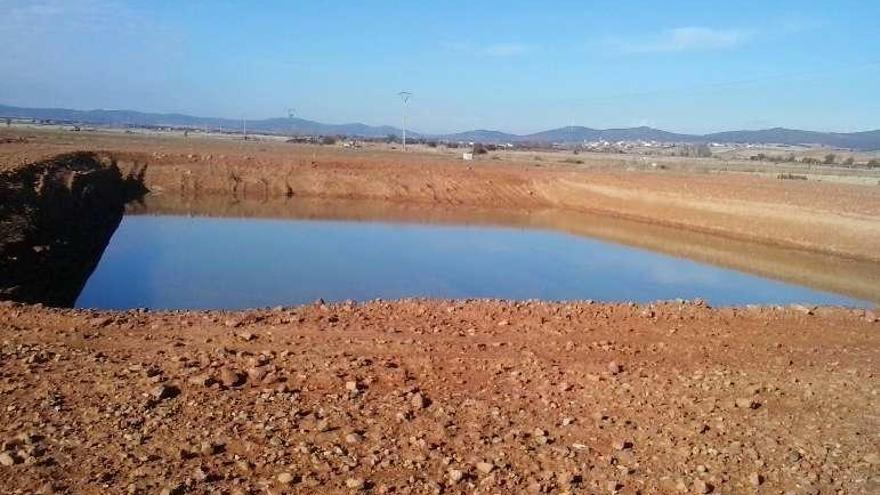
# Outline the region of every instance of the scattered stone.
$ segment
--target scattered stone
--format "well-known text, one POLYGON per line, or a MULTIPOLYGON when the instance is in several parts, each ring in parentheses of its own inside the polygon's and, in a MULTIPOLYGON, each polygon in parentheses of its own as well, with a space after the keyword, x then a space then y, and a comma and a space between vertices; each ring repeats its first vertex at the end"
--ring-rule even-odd
POLYGON ((11 454, 7 452, 2 452, 0 455, 0 465, 5 466, 11 466, 19 463, 19 459, 11 454))
POLYGON ((791 306, 793 310, 806 315, 812 315, 813 313, 813 309, 803 305, 799 304, 795 304, 791 306))
POLYGON ((448 472, 448 477, 452 483, 457 483, 461 481, 464 477, 464 472, 460 470, 456 469, 450 469, 448 472))
POLYGON ((621 373, 623 370, 623 366, 617 362, 616 361, 613 361, 609 362, 607 367, 609 372, 614 375, 621 373))
POLYGON ((212 385, 215 381, 209 374, 199 374, 191 377, 186 380, 190 384, 204 387, 208 387, 212 385))
POLYGON ((563 471, 556 474, 558 484, 562 487, 566 487, 572 485, 577 485, 582 482, 582 478, 579 474, 566 471, 563 471))
POLYGON ((355 397, 359 395, 362 391, 362 387, 360 383, 356 381, 348 381, 345 383, 345 387, 351 397, 355 397))
POLYGON ((181 484, 178 484, 170 486, 164 488, 160 491, 160 495, 183 495, 185 492, 185 486, 181 484))
POLYGON ((91 324, 95 327, 101 328, 110 325, 113 321, 112 317, 106 316, 104 317, 97 317, 92 320, 91 324))
POLYGON ((202 467, 200 466, 193 470, 193 478, 197 480, 202 482, 207 481, 210 477, 209 473, 202 467))
POLYGON ((540 445, 546 445, 552 441, 545 431, 539 429, 535 431, 534 435, 535 442, 540 445))
POLYGON ((754 486, 756 487, 761 485, 764 481, 764 480, 763 476, 758 473, 752 473, 749 477, 749 483, 754 486))
POLYGON ((200 448, 201 454, 206 455, 215 455, 221 453, 225 451, 225 444, 220 441, 206 441, 201 443, 200 448))
POLYGON ((171 385, 161 384, 156 387, 150 393, 152 397, 158 400, 163 400, 170 399, 176 397, 180 394, 180 390, 178 387, 171 385))
POLYGON ((423 395, 422 393, 418 392, 411 397, 410 403, 412 407, 416 410, 426 408, 428 405, 427 399, 423 395))
POLYGON ((736 408, 747 409, 756 409, 760 407, 760 403, 752 398, 738 398, 735 402, 736 408))
POLYGON ((247 370, 247 375, 250 380, 255 383, 261 382, 267 376, 268 372, 264 367, 252 367, 247 370))
POLYGON ((633 446, 632 442, 627 440, 619 439, 613 442, 613 448, 616 450, 627 450, 632 448, 633 446))
POLYGON ((405 493, 676 493, 816 493, 874 492, 880 460, 866 411, 879 397, 876 325, 861 321, 863 311, 824 308, 808 319, 787 308, 750 313, 738 308, 709 309, 658 302, 659 320, 644 320, 618 306, 529 302, 444 302, 438 310, 430 300, 329 304, 327 310, 304 306, 272 313, 264 309, 247 311, 247 328, 222 328, 223 312, 115 312, 112 333, 89 325, 96 312, 76 309, 38 309, 29 305, 0 306, 0 320, 6 323, 0 343, 0 394, 7 399, 0 408, 7 424, 0 442, 0 472, 4 493, 48 493, 45 477, 52 479, 57 493, 74 493, 88 486, 107 492, 152 495, 171 492, 281 495, 292 492, 405 493), (518 323, 502 331, 490 315, 500 313, 518 323), (259 335, 254 344, 243 344, 238 332, 247 329, 259 335), (328 331, 328 314, 338 314, 337 326, 328 331), (407 424, 394 422, 399 411, 406 413, 407 424), (768 362, 756 369, 755 356, 768 362), (505 343, 494 350, 489 339, 505 343))
POLYGON ((489 474, 490 473, 494 470, 495 466, 491 463, 487 462, 478 462, 475 467, 479 471, 485 474, 489 474))
POLYGON ((706 482, 701 479, 696 479, 693 483, 693 488, 695 493, 702 494, 706 494, 711 493, 713 488, 712 485, 706 482))
POLYGON ((246 379, 244 374, 232 370, 228 368, 224 368, 220 373, 220 382, 223 386, 227 388, 231 388, 239 386, 244 384, 246 379))
POLYGON ((239 459, 235 461, 235 466, 238 471, 243 474, 249 474, 252 469, 251 463, 244 459, 239 459))
POLYGON ((348 488, 354 490, 359 490, 364 488, 365 484, 364 480, 360 478, 348 478, 345 483, 348 488))

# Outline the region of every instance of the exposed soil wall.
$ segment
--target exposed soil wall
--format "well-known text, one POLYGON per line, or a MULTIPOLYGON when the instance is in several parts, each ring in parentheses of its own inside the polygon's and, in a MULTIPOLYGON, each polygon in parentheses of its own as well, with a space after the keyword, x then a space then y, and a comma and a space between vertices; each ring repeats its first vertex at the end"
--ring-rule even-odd
MULTIPOLYGON (((685 236, 708 234, 735 241, 822 254, 862 264, 880 262, 880 188, 808 181, 781 181, 741 174, 689 173, 666 171, 630 171, 616 166, 585 168, 535 161, 529 162, 488 159, 467 163, 444 155, 290 145, 283 143, 249 143, 218 140, 179 140, 115 136, 76 142, 67 135, 41 141, 8 144, 0 148, 0 168, 9 183, 28 183, 28 170, 58 160, 46 156, 76 146, 97 151, 63 156, 111 157, 116 166, 124 196, 132 185, 184 201, 209 198, 246 199, 267 202, 281 200, 289 207, 305 200, 364 200, 448 210, 481 208, 529 214, 551 211, 597 214, 640 222, 647 232, 653 226, 672 227, 685 236), (24 160, 42 158, 38 165, 23 165, 24 160)), ((27 251, 35 246, 40 251, 47 241, 15 242, 15 232, 23 232, 21 225, 6 226, 5 244, 11 243, 19 250, 16 255, 36 259, 43 255, 27 251)), ((62 203, 57 207, 78 225, 92 221, 89 214, 72 214, 62 203)), ((14 278, 42 277, 31 272, 26 261, 14 278)), ((854 271, 819 266, 819 271, 840 274, 854 271)), ((30 192, 32 203, 46 194, 30 192)), ((16 283, 3 280, 7 293, 16 283)), ((743 263, 754 264, 755 260, 744 254, 743 263)), ((877 286, 873 274, 866 287, 877 286)), ((860 298, 872 290, 859 290, 860 298)), ((38 231, 36 223, 25 223, 38 231)), ((16 216, 8 211, 2 217, 16 216)))
POLYGON ((65 154, 0 174, 0 299, 63 306, 72 305, 85 282, 93 270, 123 214, 127 185, 118 168, 109 158, 86 152, 65 154))
POLYGON ((736 173, 729 172, 730 163, 720 160, 663 159, 665 169, 652 169, 645 157, 614 155, 581 156, 586 164, 566 163, 572 156, 564 154, 498 153, 484 159, 464 163, 454 152, 416 151, 405 153, 380 147, 357 149, 300 145, 269 141, 249 141, 95 132, 84 133, 31 131, 5 131, 11 141, 0 146, 0 170, 12 169, 59 153, 83 150, 105 152, 116 158, 124 175, 129 170, 154 192, 195 197, 211 195, 251 199, 315 197, 325 199, 365 199, 448 207, 467 206, 509 209, 558 209, 602 214, 707 234, 876 262, 880 261, 880 189, 874 179, 861 185, 814 181, 775 180, 777 169, 767 176, 743 173, 756 165, 748 163, 736 173))
POLYGON ((806 250, 862 260, 880 261, 876 247, 880 242, 880 188, 798 181, 778 181, 744 175, 682 174, 671 172, 628 172, 621 170, 585 170, 542 164, 500 163, 490 160, 468 165, 441 157, 373 152, 353 152, 290 148, 286 151, 267 147, 264 152, 259 149, 225 153, 179 153, 114 152, 122 169, 142 177, 144 183, 152 192, 189 197, 217 195, 253 199, 290 198, 363 199, 448 207, 464 206, 534 210, 553 208, 567 211, 596 213, 735 239, 806 250))

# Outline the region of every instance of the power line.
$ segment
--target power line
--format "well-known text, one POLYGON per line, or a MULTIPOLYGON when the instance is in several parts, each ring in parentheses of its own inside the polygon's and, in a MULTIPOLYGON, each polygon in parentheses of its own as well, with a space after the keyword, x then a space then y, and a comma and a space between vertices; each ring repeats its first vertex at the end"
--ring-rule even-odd
POLYGON ((295 109, 291 108, 288 108, 287 110, 290 127, 290 131, 292 136, 296 134, 294 131, 294 126, 293 121, 295 113, 295 109))
POLYGON ((397 94, 401 99, 403 103, 403 120, 402 133, 403 151, 406 151, 406 120, 407 114, 406 112, 409 99, 412 97, 412 93, 407 91, 402 91, 397 94))

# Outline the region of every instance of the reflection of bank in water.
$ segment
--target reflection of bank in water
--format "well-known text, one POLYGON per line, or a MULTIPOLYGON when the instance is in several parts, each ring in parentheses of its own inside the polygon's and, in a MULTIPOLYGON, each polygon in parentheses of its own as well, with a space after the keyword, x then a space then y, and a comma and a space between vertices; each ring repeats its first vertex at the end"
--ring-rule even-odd
POLYGON ((265 200, 237 200, 224 196, 208 196, 197 198, 183 198, 173 195, 149 195, 140 202, 128 205, 128 214, 164 214, 221 217, 369 221, 497 226, 555 230, 632 246, 808 287, 869 301, 880 302, 880 264, 867 261, 845 259, 835 256, 732 239, 713 235, 606 216, 548 209, 535 211, 407 204, 379 201, 349 200, 328 200, 293 197, 265 200))

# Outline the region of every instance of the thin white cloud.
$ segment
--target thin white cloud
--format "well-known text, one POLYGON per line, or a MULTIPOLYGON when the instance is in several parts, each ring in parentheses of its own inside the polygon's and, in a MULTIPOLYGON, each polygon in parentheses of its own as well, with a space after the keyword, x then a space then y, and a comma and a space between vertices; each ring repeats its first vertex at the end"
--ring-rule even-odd
POLYGON ((774 28, 784 34, 797 34, 814 31, 822 28, 826 25, 825 21, 815 19, 799 17, 791 17, 787 18, 783 18, 775 22, 774 28))
POLYGON ((64 31, 118 31, 122 32, 143 26, 143 18, 127 5, 114 0, 2 0, 0 4, 0 10, 5 10, 5 15, 0 17, 0 32, 15 33, 23 35, 64 31))
POLYGON ((490 57, 512 57, 526 54, 535 50, 536 46, 519 42, 501 42, 482 45, 466 42, 456 41, 454 42, 444 42, 440 44, 444 49, 471 54, 490 57))
POLYGON ((749 40, 752 36, 752 32, 738 29, 719 29, 704 27, 679 27, 681 28, 670 29, 646 39, 636 40, 612 40, 620 51, 628 53, 652 53, 723 49, 739 45, 749 40))
POLYGON ((467 51, 471 49, 471 45, 468 43, 460 41, 445 41, 440 43, 440 45, 443 49, 453 51, 467 51))
POLYGON ((481 50, 484 55, 495 57, 505 57, 521 55, 530 51, 532 47, 526 44, 512 42, 514 43, 499 43, 488 45, 481 50))

